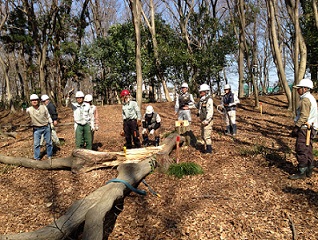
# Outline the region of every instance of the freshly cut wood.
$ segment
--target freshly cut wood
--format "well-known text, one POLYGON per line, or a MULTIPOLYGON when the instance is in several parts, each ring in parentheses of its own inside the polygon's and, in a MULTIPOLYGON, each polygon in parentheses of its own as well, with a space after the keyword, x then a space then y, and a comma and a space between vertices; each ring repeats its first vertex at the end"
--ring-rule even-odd
MULTIPOLYGON (((117 217, 120 212, 115 204, 123 205, 124 198, 132 191, 125 183, 135 187, 151 172, 158 166, 156 159, 167 160, 168 156, 173 149, 175 144, 174 140, 178 134, 174 132, 165 139, 162 146, 158 148, 141 149, 129 152, 136 152, 138 156, 145 151, 152 151, 152 156, 141 161, 138 159, 125 161, 140 161, 136 162, 123 163, 118 166, 118 174, 117 179, 124 182, 109 182, 84 198, 75 202, 71 206, 66 213, 51 224, 33 232, 29 232, 14 234, 9 234, 0 236, 0 240, 56 240, 73 238, 78 240, 81 235, 81 239, 90 240, 107 239, 111 231, 114 227, 117 217)), ((80 149, 76 149, 69 158, 57 159, 42 161, 37 161, 24 158, 16 158, 0 155, 0 162, 29 167, 37 167, 41 169, 58 169, 63 167, 67 167, 77 171, 83 171, 93 169, 98 165, 108 164, 103 161, 110 160, 117 159, 119 153, 102 152, 80 149)), ((121 161, 115 160, 116 161, 118 165, 121 161)), ((168 163, 164 162, 165 166, 168 163)))

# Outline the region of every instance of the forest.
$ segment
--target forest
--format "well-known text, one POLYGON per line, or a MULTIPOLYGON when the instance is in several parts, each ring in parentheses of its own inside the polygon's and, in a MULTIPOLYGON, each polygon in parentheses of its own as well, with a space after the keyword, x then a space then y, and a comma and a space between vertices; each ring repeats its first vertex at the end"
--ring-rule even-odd
POLYGON ((227 83, 237 86, 238 96, 255 96, 255 108, 259 103, 258 96, 273 91, 282 92, 287 96, 289 110, 294 109, 296 100, 289 86, 310 75, 316 86, 317 78, 317 42, 318 26, 317 1, 263 0, 151 0, 147 1, 133 0, 120 1, 112 0, 83 0, 79 1, 65 0, 57 1, 9 0, 1 2, 0 46, 0 99, 1 107, 14 111, 27 101, 32 93, 49 95, 58 106, 64 104, 66 93, 73 88, 93 94, 95 99, 106 104, 118 103, 118 93, 124 88, 130 88, 140 106, 143 98, 148 98, 150 102, 170 100, 182 82, 187 82, 195 95, 198 91, 198 86, 203 83, 208 83, 214 93, 219 94, 223 85, 227 83))

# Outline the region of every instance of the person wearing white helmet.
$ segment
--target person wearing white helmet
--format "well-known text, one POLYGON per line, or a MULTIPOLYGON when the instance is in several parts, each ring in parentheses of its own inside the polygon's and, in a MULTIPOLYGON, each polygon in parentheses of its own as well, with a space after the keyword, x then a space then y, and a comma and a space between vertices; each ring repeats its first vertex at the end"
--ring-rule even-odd
POLYGON ((94 132, 99 130, 99 120, 97 108, 93 103, 93 98, 91 94, 86 94, 84 98, 84 102, 88 103, 90 106, 90 111, 91 119, 94 119, 94 123, 93 121, 91 127, 92 135, 92 142, 94 142, 94 132))
POLYGON ((313 138, 315 137, 318 127, 318 120, 317 103, 315 98, 310 92, 311 89, 313 89, 313 83, 310 79, 306 78, 301 80, 297 85, 293 86, 297 91, 300 97, 300 99, 296 113, 296 116, 294 120, 295 124, 292 131, 291 136, 296 138, 296 142, 295 146, 296 156, 298 163, 298 172, 294 174, 289 176, 289 179, 295 180, 298 179, 304 179, 312 176, 314 166, 313 147, 313 138), (309 142, 306 143, 306 136, 309 137, 309 142), (306 135, 310 134, 309 136, 306 135))
POLYGON ((195 103, 192 95, 188 91, 189 87, 187 83, 182 83, 181 87, 181 91, 179 95, 178 93, 176 97, 175 108, 175 114, 178 114, 178 120, 188 120, 190 124, 192 120, 191 115, 190 109, 194 108, 195 107, 195 103))
MULTIPOLYGON (((42 102, 47 108, 52 119, 53 123, 52 125, 51 123, 51 133, 53 144, 59 145, 59 139, 55 130, 55 126, 57 125, 58 121, 58 114, 55 106, 50 100, 48 95, 45 94, 41 96, 41 100, 42 102)), ((43 145, 43 141, 44 139, 42 134, 41 141, 41 145, 43 145)))
POLYGON ((225 93, 222 98, 221 105, 222 110, 223 108, 224 117, 226 125, 226 134, 235 136, 237 133, 236 114, 236 107, 240 102, 236 94, 234 94, 231 90, 231 86, 227 83, 224 87, 224 91, 225 93))
POLYGON ((34 154, 34 159, 36 160, 40 160, 40 153, 41 147, 40 143, 42 134, 44 135, 44 137, 46 144, 46 150, 48 159, 51 159, 53 154, 53 147, 51 137, 51 129, 50 125, 52 124, 52 120, 49 113, 47 108, 43 105, 40 105, 40 100, 38 96, 39 95, 33 94, 30 97, 31 105, 30 107, 26 109, 26 111, 30 117, 31 119, 31 123, 33 127, 34 154))
POLYGON ((201 123, 201 136, 205 143, 205 149, 202 153, 212 153, 212 145, 211 136, 213 124, 213 100, 210 94, 209 95, 210 89, 209 85, 205 84, 201 84, 199 89, 200 95, 200 100, 197 104, 197 109, 199 110, 198 115, 200 119, 201 123))
POLYGON ((88 103, 84 102, 84 93, 81 91, 77 91, 75 95, 76 101, 77 102, 72 102, 70 101, 70 97, 72 93, 72 91, 70 91, 67 97, 66 102, 67 106, 71 107, 73 111, 74 116, 75 140, 76 148, 81 148, 92 149, 92 138, 91 127, 94 123, 94 119, 90 113, 90 106, 88 103))
POLYGON ((159 114, 155 112, 153 107, 150 105, 149 104, 146 108, 146 111, 143 118, 142 123, 143 128, 142 132, 143 140, 143 144, 144 146, 148 146, 149 144, 149 134, 154 136, 155 138, 155 146, 159 146, 160 139, 159 135, 159 131, 161 124, 161 118, 159 114))

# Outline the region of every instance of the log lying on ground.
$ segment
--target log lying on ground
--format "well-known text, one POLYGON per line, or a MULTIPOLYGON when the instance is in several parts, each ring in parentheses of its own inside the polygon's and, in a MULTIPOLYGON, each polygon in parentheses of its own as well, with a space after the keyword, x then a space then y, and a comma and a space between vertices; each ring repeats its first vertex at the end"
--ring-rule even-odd
MULTIPOLYGON (((106 184, 84 198, 75 202, 67 211, 66 213, 51 224, 33 232, 29 232, 16 234, 9 234, 0 236, 0 240, 49 240, 72 239, 77 239, 80 234, 84 240, 98 240, 107 239, 110 232, 108 229, 113 229, 117 216, 121 212, 117 210, 115 204, 122 204, 125 196, 129 194, 131 190, 123 183, 119 182, 111 182, 106 184), (83 233, 81 226, 84 224, 83 233)), ((118 174, 117 179, 122 180, 135 187, 152 171, 158 166, 154 156, 153 156, 137 163, 125 163, 118 166, 118 174)), ((163 147, 156 157, 164 157, 166 159, 174 147, 175 141, 172 141, 177 135, 172 133, 173 137, 165 139, 163 147), (166 144, 168 142, 171 144, 166 144)), ((92 158, 96 160, 103 154, 96 153, 92 158)), ((84 153, 85 157, 80 158, 82 159, 87 157, 87 149, 84 153)), ((76 152, 79 156, 84 152, 76 152)))
MULTIPOLYGON (((170 152, 175 148, 176 142, 176 138, 180 135, 176 132, 175 132, 171 134, 165 139, 165 144, 163 149, 157 153, 157 157, 156 159, 159 167, 159 171, 163 172, 167 171, 167 170, 171 164, 175 162, 174 160, 169 157, 170 152)), ((180 144, 182 144, 185 140, 185 138, 181 136, 180 137, 180 144)))
POLYGON ((91 150, 83 149, 76 149, 73 151, 71 156, 64 158, 53 158, 52 160, 48 160, 38 161, 23 157, 17 157, 7 156, 0 153, 0 162, 2 163, 15 165, 30 168, 34 168, 46 170, 50 170, 71 169, 71 171, 75 173, 79 173, 91 171, 97 169, 111 167, 115 167, 123 163, 127 163, 138 162, 145 158, 149 157, 162 150, 162 147, 158 147, 156 148, 150 148, 132 149, 127 151, 127 155, 123 152, 99 152, 91 150))
MULTIPOLYGON (((118 154, 109 152, 98 152, 90 150, 82 149, 77 149, 73 151, 71 156, 64 158, 53 158, 52 160, 46 159, 48 160, 38 161, 23 157, 13 157, 0 154, 0 162, 2 163, 15 165, 30 168, 34 168, 47 170, 71 169, 75 173, 83 171, 85 172, 86 168, 90 168, 94 165, 102 165, 103 162, 108 161, 118 160, 118 154)), ((118 165, 118 161, 117 163, 116 167, 118 165)), ((121 163, 125 161, 123 160, 121 163)))
POLYGON ((159 158, 163 159, 167 157, 174 147, 175 141, 172 140, 176 137, 177 133, 173 133, 166 138, 163 142, 161 146, 157 147, 151 147, 135 149, 131 149, 127 150, 126 154, 123 152, 100 152, 91 150, 83 149, 76 149, 73 151, 71 156, 64 158, 53 158, 52 160, 48 160, 38 161, 23 157, 17 157, 7 156, 0 153, 0 162, 2 163, 15 165, 29 168, 33 168, 47 170, 51 170, 70 169, 74 173, 79 173, 91 171, 97 169, 111 167, 115 167, 123 163, 129 163, 138 162, 159 152, 160 156, 159 158))
MULTIPOLYGON (((69 208, 67 212, 52 224, 33 232, 14 234, 0 236, 0 240, 35 240, 33 239, 42 240, 54 240, 67 239, 69 235, 73 233, 84 221, 85 223, 83 235, 83 239, 104 239, 103 235, 104 233, 103 229, 104 221, 107 222, 107 216, 105 216, 113 207, 114 201, 123 198, 131 191, 122 183, 110 183, 101 187, 83 199, 77 201, 69 208)), ((150 158, 137 163, 122 164, 118 168, 119 173, 117 178, 123 180, 124 180, 133 186, 137 186, 141 180, 149 174, 155 166, 154 158, 150 158)))

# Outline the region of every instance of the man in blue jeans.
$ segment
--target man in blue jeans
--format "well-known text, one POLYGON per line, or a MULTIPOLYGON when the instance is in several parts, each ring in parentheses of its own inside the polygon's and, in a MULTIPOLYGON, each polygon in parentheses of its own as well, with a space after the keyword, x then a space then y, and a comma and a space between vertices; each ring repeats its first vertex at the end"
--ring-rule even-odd
POLYGON ((44 139, 46 143, 46 148, 48 159, 51 159, 53 154, 53 147, 51 137, 51 128, 50 126, 52 122, 52 120, 49 113, 47 108, 43 105, 40 105, 40 101, 39 97, 35 94, 30 95, 31 106, 30 107, 26 109, 26 111, 30 117, 33 128, 34 148, 34 159, 36 160, 40 160, 40 152, 41 148, 40 143, 42 134, 44 135, 44 139))

